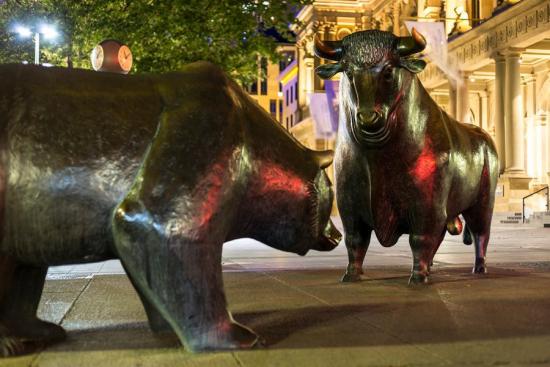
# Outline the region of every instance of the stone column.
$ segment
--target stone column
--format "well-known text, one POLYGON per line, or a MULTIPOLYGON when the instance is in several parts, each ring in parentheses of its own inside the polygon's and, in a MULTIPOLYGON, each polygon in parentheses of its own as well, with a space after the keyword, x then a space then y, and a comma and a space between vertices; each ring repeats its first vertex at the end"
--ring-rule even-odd
POLYGON ((366 15, 363 20, 364 24, 363 25, 363 29, 367 30, 374 29, 374 24, 373 11, 372 9, 368 9, 366 12, 366 15))
POLYGON ((314 33, 312 30, 308 30, 300 39, 297 43, 298 59, 300 71, 298 75, 299 81, 299 98, 298 102, 302 113, 302 118, 307 118, 309 115, 309 103, 308 94, 314 91, 314 65, 313 45, 314 33))
POLYGON ((453 79, 448 79, 449 91, 449 114, 452 118, 457 119, 457 96, 456 81, 452 80, 453 79))
POLYGON ((546 154, 546 183, 550 185, 550 121, 548 121, 548 116, 545 116, 545 120, 544 121, 546 125, 546 145, 545 143, 546 148, 546 152, 543 152, 543 154, 546 154))
MULTIPOLYGON (((304 57, 305 73, 305 93, 306 97, 309 93, 314 93, 314 80, 315 76, 314 71, 314 58, 312 57, 306 57, 305 59, 304 57)), ((306 104, 309 105, 309 100, 306 99, 306 104)))
POLYGON ((544 120, 538 121, 535 120, 536 128, 539 133, 537 137, 538 141, 536 154, 535 158, 536 162, 539 162, 539 176, 536 178, 542 183, 547 183, 546 170, 548 163, 548 150, 549 148, 547 144, 548 128, 549 127, 547 121, 544 120))
POLYGON ((401 9, 400 10, 401 1, 399 0, 394 0, 393 3, 393 10, 392 8, 393 16, 393 31, 394 35, 399 36, 400 36, 400 29, 401 21, 400 23, 401 9))
POLYGON ((523 108, 521 86, 520 65, 519 60, 522 53, 518 50, 512 49, 506 56, 506 72, 505 95, 505 132, 506 154, 506 166, 505 173, 512 175, 525 175, 524 164, 524 137, 523 108))
POLYGON ((501 174, 503 172, 506 166, 505 123, 505 86, 506 68, 505 57, 502 55, 497 53, 492 57, 495 61, 495 74, 494 97, 494 119, 496 143, 497 151, 499 156, 500 172, 501 174))
POLYGON ((548 178, 547 171, 550 171, 549 161, 550 148, 548 145, 550 142, 549 127, 548 122, 544 116, 537 115, 536 110, 537 103, 536 84, 536 77, 534 73, 526 77, 524 81, 525 113, 529 125, 534 133, 532 136, 533 144, 529 143, 526 148, 528 155, 525 161, 527 169, 534 166, 534 171, 527 171, 527 175, 533 173, 538 183, 548 183, 548 178))
POLYGON ((535 111, 536 105, 536 78, 533 74, 530 77, 526 78, 525 83, 525 112, 527 117, 533 117, 537 111, 535 111))
POLYGON ((327 27, 328 40, 332 41, 336 40, 337 31, 337 27, 335 23, 329 23, 327 27))
POLYGON ((306 94, 305 90, 306 80, 305 76, 306 76, 305 70, 306 66, 305 64, 306 52, 304 43, 305 43, 303 39, 297 42, 297 57, 299 70, 305 72, 298 72, 298 79, 299 95, 298 101, 300 108, 304 109, 306 105, 306 94))
POLYGON ((486 91, 482 91, 480 94, 480 113, 481 111, 480 120, 480 127, 486 131, 488 132, 489 130, 489 118, 488 105, 489 107, 488 100, 488 95, 486 91))
POLYGON ((468 87, 469 77, 469 73, 463 71, 461 74, 461 80, 457 83, 456 92, 456 119, 460 122, 465 123, 469 123, 468 119, 469 113, 469 96, 468 87))

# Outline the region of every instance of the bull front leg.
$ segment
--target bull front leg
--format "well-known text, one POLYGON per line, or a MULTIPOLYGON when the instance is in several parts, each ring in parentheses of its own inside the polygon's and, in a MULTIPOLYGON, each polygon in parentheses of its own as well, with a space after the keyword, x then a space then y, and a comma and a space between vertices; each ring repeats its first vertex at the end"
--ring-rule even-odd
POLYGON ((226 299, 223 289, 221 262, 223 235, 218 227, 208 226, 201 228, 191 228, 189 232, 183 234, 178 227, 186 227, 186 223, 179 222, 168 225, 157 223, 154 218, 158 216, 151 213, 141 205, 130 201, 122 203, 115 212, 113 227, 116 250, 139 293, 149 301, 147 307, 155 307, 158 314, 171 326, 186 349, 193 351, 224 349, 250 348, 256 345, 260 339, 254 332, 234 321, 227 309, 226 299))
POLYGON ((346 234, 345 241, 348 257, 348 265, 345 273, 342 278, 342 282, 353 282, 360 281, 363 273, 363 263, 370 243, 370 239, 372 231, 368 230, 361 233, 352 233, 346 234))
POLYGON ((442 240, 441 234, 429 234, 423 235, 411 234, 409 237, 409 241, 413 256, 413 265, 411 275, 409 280, 409 284, 424 284, 428 283, 429 277, 430 265, 434 255, 442 240))

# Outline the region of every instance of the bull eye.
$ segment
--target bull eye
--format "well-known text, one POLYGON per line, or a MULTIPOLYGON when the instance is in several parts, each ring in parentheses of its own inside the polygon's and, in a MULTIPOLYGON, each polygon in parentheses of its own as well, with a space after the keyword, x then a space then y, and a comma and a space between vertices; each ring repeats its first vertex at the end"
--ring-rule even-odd
POLYGON ((382 71, 382 77, 386 82, 390 82, 392 80, 393 76, 393 68, 390 66, 386 66, 382 71))

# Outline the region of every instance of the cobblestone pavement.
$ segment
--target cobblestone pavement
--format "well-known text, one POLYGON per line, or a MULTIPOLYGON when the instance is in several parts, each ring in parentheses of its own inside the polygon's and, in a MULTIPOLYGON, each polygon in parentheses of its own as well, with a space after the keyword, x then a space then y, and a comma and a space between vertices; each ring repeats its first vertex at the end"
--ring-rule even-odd
POLYGON ((365 281, 345 285, 338 281, 348 260, 343 245, 329 253, 310 253, 304 257, 279 252, 251 240, 236 241, 226 244, 224 250, 224 281, 230 308, 237 320, 255 329, 266 341, 266 348, 251 351, 193 354, 186 352, 174 337, 156 337, 148 328, 144 311, 134 290, 117 261, 79 266, 51 268, 39 311, 40 317, 59 323, 69 331, 68 340, 32 355, 0 360, 0 366, 156 366, 347 366, 550 365, 550 229, 518 226, 496 227, 493 232, 488 255, 489 275, 472 276, 473 247, 461 244, 460 237, 447 236, 436 257, 430 286, 408 287, 407 281, 412 260, 406 238, 402 238, 396 246, 384 249, 374 240, 367 255, 367 268, 365 281))

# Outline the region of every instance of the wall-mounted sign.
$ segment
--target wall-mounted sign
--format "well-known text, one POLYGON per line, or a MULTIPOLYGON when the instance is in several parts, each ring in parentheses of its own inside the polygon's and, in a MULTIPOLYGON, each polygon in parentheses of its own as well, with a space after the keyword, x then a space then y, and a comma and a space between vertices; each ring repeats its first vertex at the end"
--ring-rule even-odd
POLYGON ((102 71, 126 74, 129 72, 132 66, 132 54, 128 46, 116 40, 104 40, 94 48, 91 54, 91 61, 93 69, 97 71, 102 71))

